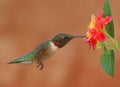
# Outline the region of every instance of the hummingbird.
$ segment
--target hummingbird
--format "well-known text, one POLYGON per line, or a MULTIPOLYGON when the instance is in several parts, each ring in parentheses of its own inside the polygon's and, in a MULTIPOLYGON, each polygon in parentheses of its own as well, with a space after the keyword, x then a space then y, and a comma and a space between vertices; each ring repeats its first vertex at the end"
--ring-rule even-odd
POLYGON ((37 68, 38 66, 40 70, 42 70, 44 66, 43 61, 44 61, 49 57, 55 53, 61 48, 62 48, 71 40, 75 38, 85 37, 84 35, 82 36, 83 35, 79 36, 74 36, 67 34, 63 33, 59 33, 61 34, 58 34, 53 38, 45 42, 44 42, 41 44, 31 52, 24 56, 14 60, 8 63, 9 64, 28 64, 37 63, 37 68))

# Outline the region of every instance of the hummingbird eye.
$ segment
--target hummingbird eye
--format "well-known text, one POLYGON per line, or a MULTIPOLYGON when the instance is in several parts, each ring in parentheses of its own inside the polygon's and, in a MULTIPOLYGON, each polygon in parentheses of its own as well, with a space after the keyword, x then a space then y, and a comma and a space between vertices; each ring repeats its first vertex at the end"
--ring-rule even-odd
POLYGON ((67 37, 62 38, 65 40, 66 40, 69 38, 67 37))
POLYGON ((65 40, 70 40, 72 38, 66 37, 62 38, 65 40))

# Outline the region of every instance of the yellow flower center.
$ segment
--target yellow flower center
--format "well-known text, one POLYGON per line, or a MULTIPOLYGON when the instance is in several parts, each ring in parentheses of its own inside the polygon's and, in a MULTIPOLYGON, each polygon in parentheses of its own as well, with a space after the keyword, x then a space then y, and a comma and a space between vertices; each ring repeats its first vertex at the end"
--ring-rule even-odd
POLYGON ((91 33, 89 32, 87 32, 86 36, 88 40, 92 37, 91 33))
POLYGON ((93 14, 91 17, 91 20, 89 28, 91 29, 95 28, 95 16, 93 14))

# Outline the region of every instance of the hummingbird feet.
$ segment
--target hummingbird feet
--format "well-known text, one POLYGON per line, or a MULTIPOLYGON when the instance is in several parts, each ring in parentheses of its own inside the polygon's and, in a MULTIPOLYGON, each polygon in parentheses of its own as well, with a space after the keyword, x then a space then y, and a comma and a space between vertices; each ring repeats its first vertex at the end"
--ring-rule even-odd
POLYGON ((41 62, 37 65, 37 68, 38 66, 41 71, 44 67, 44 64, 41 62))

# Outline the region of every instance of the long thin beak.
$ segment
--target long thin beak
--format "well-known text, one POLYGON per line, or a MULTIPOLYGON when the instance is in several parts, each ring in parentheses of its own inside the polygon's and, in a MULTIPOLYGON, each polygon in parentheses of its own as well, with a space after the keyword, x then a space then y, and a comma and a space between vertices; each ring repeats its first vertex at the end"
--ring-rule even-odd
POLYGON ((85 38, 87 36, 84 35, 80 35, 82 36, 73 36, 73 38, 85 38))

